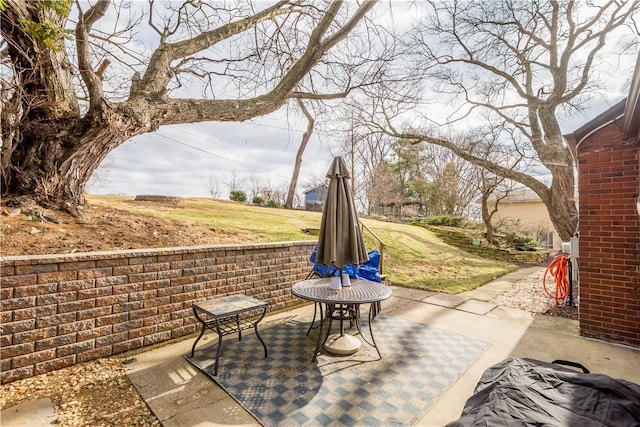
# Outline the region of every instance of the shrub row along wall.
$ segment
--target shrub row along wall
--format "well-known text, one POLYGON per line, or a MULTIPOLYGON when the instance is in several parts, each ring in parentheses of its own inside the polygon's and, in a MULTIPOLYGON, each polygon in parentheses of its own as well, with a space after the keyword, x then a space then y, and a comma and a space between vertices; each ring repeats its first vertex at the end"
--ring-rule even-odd
POLYGON ((290 291, 292 284, 305 277, 311 267, 308 257, 317 242, 286 242, 271 244, 225 245, 38 256, 0 257, 1 272, 0 379, 3 384, 90 360, 109 356, 191 334, 197 330, 191 307, 192 303, 216 296, 241 293, 267 301, 271 311, 283 309, 301 303, 290 291))

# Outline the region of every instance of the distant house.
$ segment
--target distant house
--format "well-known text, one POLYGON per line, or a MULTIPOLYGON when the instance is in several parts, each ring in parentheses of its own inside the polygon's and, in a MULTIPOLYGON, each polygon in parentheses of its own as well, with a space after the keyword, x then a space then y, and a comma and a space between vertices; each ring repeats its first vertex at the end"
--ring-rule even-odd
MULTIPOLYGON (((562 242, 550 219, 547 208, 538 195, 528 189, 523 191, 514 192, 503 199, 501 199, 492 220, 494 224, 500 220, 511 220, 518 221, 520 225, 520 229, 526 232, 540 243, 542 247, 549 249, 560 249, 562 242)), ((492 202, 490 198, 490 203, 495 203, 495 198, 492 202)))
POLYGON ((322 211, 323 209, 327 194, 328 188, 327 184, 321 184, 304 192, 305 210, 314 211, 322 211))
POLYGON ((579 324, 582 335, 640 346, 640 59, 639 55, 628 97, 565 137, 577 157, 578 166, 579 224, 579 253, 578 258, 580 295, 579 324))

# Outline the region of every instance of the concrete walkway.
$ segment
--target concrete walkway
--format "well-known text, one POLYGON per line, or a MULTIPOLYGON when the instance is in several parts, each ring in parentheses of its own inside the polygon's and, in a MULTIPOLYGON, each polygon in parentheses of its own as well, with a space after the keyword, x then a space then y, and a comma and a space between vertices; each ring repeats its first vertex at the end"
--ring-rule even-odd
MULTIPOLYGON (((392 287, 393 297, 383 303, 383 313, 404 318, 486 342, 488 348, 417 424, 423 426, 441 426, 458 418, 466 400, 472 393, 484 370, 508 357, 526 357, 547 361, 558 359, 572 360, 583 364, 594 373, 603 373, 615 378, 622 378, 640 384, 640 350, 584 338, 578 335, 578 322, 573 320, 532 314, 524 311, 493 305, 490 301, 510 288, 512 284, 540 269, 535 267, 519 270, 501 277, 475 290, 456 295, 449 295, 404 288, 392 287)), ((181 356, 189 352, 194 338, 190 337, 182 341, 163 346, 134 355, 132 364, 128 364, 130 379, 164 427, 175 427, 231 425, 259 425, 256 420, 212 380, 197 370, 181 356)), ((295 309, 269 315, 261 324, 262 329, 299 317, 312 316, 313 305, 306 305, 295 309)), ((210 339, 214 334, 208 332, 202 340, 210 339)), ((19 416, 15 425, 37 425, 20 423, 19 416)))

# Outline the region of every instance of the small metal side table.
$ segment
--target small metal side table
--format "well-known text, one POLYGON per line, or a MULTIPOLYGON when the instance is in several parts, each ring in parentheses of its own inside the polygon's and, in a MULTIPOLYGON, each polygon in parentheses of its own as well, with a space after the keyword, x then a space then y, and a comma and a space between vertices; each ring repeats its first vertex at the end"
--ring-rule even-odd
POLYGON ((194 357, 195 347, 204 334, 206 327, 218 333, 218 341, 216 353, 214 376, 218 374, 219 359, 222 348, 222 337, 237 332, 239 341, 242 339, 242 330, 254 328, 257 337, 264 347, 265 359, 267 355, 267 346, 258 333, 258 324, 265 316, 268 306, 266 302, 244 295, 231 295, 223 297, 211 299, 203 302, 193 303, 192 307, 195 317, 201 324, 202 328, 200 334, 192 346, 191 357, 194 357))

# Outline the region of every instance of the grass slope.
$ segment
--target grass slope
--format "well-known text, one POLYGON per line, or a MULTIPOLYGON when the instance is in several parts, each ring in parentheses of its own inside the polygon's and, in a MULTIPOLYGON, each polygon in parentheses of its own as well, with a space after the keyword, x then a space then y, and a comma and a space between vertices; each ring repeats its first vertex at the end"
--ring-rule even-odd
MULTIPOLYGON (((474 288, 515 269, 514 265, 479 257, 446 244, 425 228, 404 224, 400 224, 362 218, 363 223, 384 241, 384 272, 391 284, 443 292, 455 293, 474 288)), ((204 225, 233 236, 240 242, 273 242, 280 241, 313 240, 318 238, 304 233, 302 229, 320 227, 321 213, 296 210, 275 209, 232 202, 197 198, 186 199, 186 207, 175 207, 152 204, 131 204, 132 197, 88 196, 88 202, 95 204, 104 204, 139 214, 169 219, 177 223, 204 225)), ((365 230, 365 240, 369 249, 378 249, 378 242, 365 230)))

